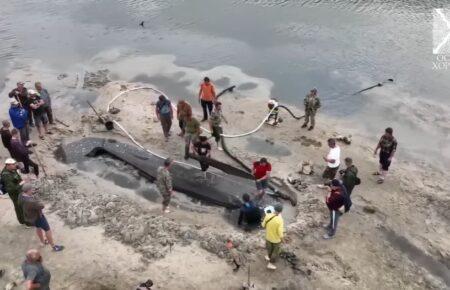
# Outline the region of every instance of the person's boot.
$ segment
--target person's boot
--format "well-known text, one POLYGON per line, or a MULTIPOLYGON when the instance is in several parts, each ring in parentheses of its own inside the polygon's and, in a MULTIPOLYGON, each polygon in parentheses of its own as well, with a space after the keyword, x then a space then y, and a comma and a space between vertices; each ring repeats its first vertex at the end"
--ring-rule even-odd
POLYGON ((328 233, 324 235, 323 238, 323 239, 328 240, 333 238, 334 236, 335 235, 331 235, 328 233))
POLYGON ((275 265, 269 262, 267 265, 267 269, 274 270, 278 269, 277 268, 275 265))
POLYGON ((313 130, 315 128, 312 126, 310 126, 308 130, 309 131, 313 130))
POLYGON ((300 127, 302 128, 306 128, 307 126, 307 124, 305 123, 300 127))

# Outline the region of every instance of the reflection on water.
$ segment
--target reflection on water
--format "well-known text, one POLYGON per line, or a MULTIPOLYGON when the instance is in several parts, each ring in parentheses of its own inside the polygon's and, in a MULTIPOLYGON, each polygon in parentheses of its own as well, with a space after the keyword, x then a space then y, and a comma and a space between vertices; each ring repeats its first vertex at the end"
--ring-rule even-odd
MULTIPOLYGON (((50 89, 64 93, 55 77, 61 73, 75 74, 107 68, 115 79, 136 80, 142 82, 153 82, 171 95, 183 97, 195 96, 201 79, 206 73, 216 80, 219 87, 234 85, 244 94, 267 97, 267 91, 281 101, 301 106, 301 100, 310 87, 317 87, 323 100, 323 113, 355 120, 355 124, 369 135, 375 135, 388 125, 394 125, 404 151, 428 157, 428 148, 438 148, 449 141, 449 132, 436 126, 411 128, 410 123, 416 120, 409 114, 397 115, 398 109, 407 100, 426 100, 433 104, 450 104, 447 93, 450 89, 449 74, 445 71, 432 70, 432 9, 447 6, 448 2, 443 0, 423 1, 415 0, 381 1, 351 0, 255 0, 191 1, 171 0, 70 1, 27 0, 23 1, 3 1, 0 22, 0 90, 10 90, 19 77, 27 75, 29 66, 49 77, 44 79, 50 89), (356 96, 350 94, 392 76, 396 81, 395 85, 356 96), (151 57, 159 54, 172 55, 177 58, 169 61, 151 57), (417 134, 428 140, 427 144, 414 146, 417 134), (385 107, 391 100, 394 105, 385 107), (143 20, 144 28, 138 25, 143 20)), ((437 119, 445 118, 449 111, 445 110, 437 119)), ((65 105, 77 106, 68 99, 65 105)), ((434 155, 447 154, 448 149, 434 155)))

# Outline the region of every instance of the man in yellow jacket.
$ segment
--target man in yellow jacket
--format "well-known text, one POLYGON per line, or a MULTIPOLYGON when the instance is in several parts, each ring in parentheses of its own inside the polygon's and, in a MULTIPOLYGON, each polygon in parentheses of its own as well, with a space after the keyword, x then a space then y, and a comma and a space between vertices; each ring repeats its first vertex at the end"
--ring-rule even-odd
POLYGON ((268 263, 267 268, 273 270, 277 267, 273 264, 279 254, 283 240, 284 234, 284 222, 281 213, 283 208, 281 204, 274 205, 274 213, 267 213, 262 223, 262 227, 266 229, 266 244, 267 254, 265 258, 268 263))

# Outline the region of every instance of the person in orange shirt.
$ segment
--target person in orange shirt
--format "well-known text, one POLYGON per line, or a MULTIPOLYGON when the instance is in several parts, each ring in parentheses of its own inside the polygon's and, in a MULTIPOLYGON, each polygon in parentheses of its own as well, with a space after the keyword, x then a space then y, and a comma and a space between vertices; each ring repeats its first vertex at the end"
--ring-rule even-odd
POLYGON ((202 106, 203 110, 203 117, 202 121, 206 121, 208 118, 208 111, 210 115, 211 114, 213 107, 213 103, 215 102, 216 96, 214 85, 211 83, 209 78, 205 76, 204 81, 200 86, 199 95, 199 100, 202 106))

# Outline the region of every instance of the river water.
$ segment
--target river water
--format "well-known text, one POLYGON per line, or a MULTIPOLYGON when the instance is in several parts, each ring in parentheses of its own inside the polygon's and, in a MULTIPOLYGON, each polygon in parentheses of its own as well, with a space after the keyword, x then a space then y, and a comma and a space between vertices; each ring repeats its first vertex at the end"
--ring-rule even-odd
MULTIPOLYGON (((435 29, 441 24, 436 18, 435 8, 445 8, 448 1, 328 0, 259 0, 188 0, 118 0, 69 1, 65 0, 33 0, 11 1, 1 0, 0 35, 0 89, 4 98, 18 79, 33 82, 37 74, 62 104, 80 108, 80 99, 95 97, 78 89, 63 90, 78 75, 81 79, 84 72, 107 68, 113 78, 152 83, 172 96, 191 97, 195 95, 199 81, 207 73, 220 88, 235 83, 243 94, 259 97, 273 96, 290 105, 301 106, 301 100, 310 88, 317 87, 324 104, 322 113, 345 120, 351 124, 352 129, 376 140, 386 126, 393 126, 399 142, 399 150, 405 158, 413 156, 447 167, 450 160, 449 134, 450 130, 450 73, 442 66, 436 69, 436 55, 433 56, 434 38, 440 38, 435 29), (393 77, 395 82, 359 95, 351 93, 393 77), (69 77, 62 81, 55 77, 65 72, 69 77), (144 28, 138 25, 144 20, 144 28)), ((3 104, 2 115, 8 106, 3 104)))

